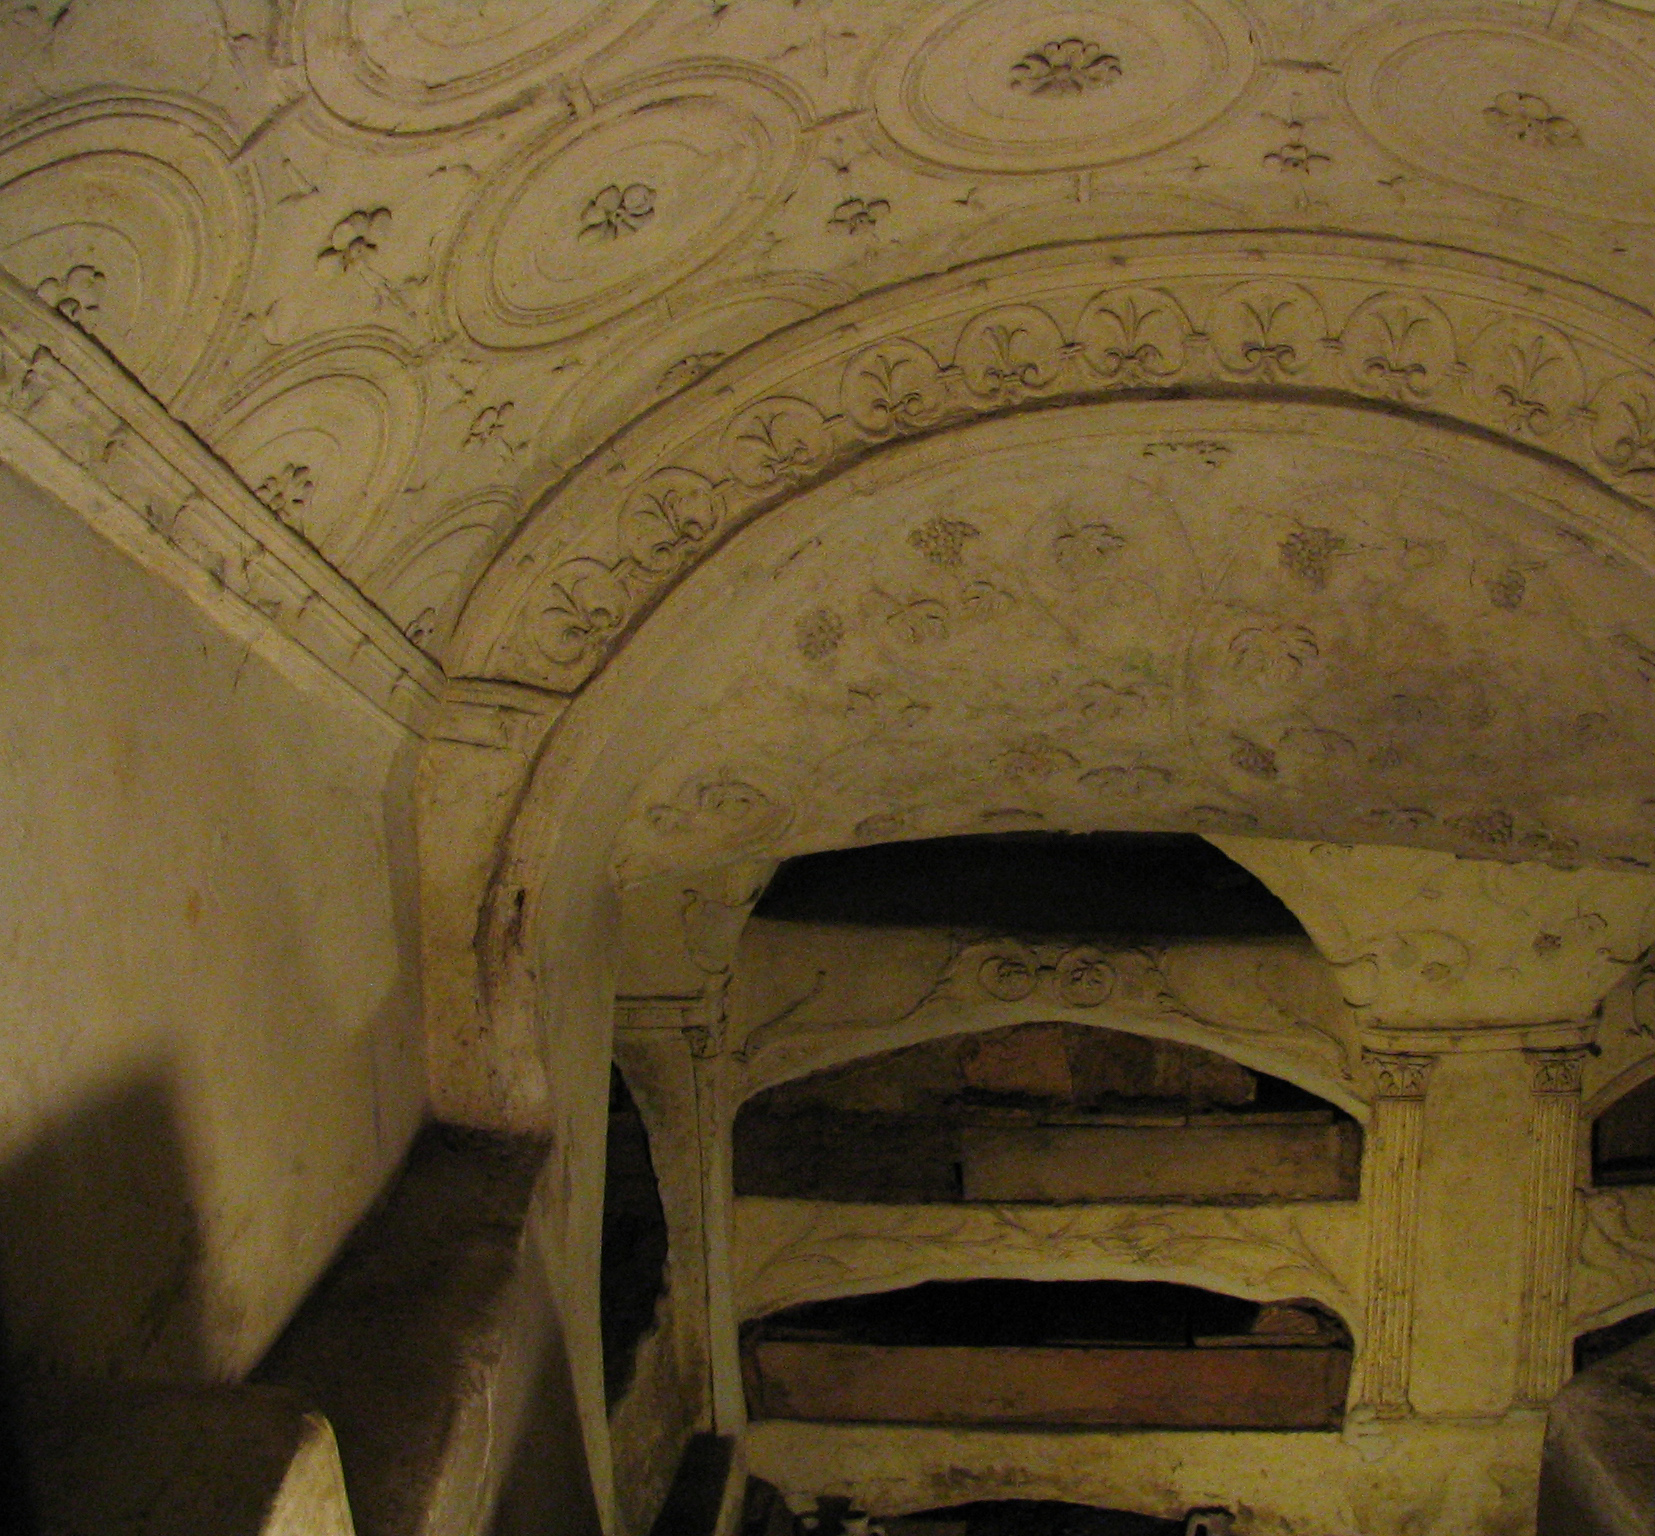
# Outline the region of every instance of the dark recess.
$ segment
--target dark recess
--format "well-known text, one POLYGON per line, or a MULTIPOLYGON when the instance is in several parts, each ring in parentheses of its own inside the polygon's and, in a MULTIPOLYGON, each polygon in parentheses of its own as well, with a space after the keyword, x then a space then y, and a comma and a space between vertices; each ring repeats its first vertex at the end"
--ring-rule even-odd
POLYGON ((1599 1115, 1593 1127, 1593 1178, 1597 1185, 1655 1184, 1655 1079, 1651 1079, 1627 1093, 1599 1115))
POLYGON ((1158 1282, 984 1280, 936 1281, 894 1291, 808 1303, 770 1315, 757 1325, 764 1337, 796 1339, 840 1338, 868 1344, 953 1345, 1034 1347, 1045 1344, 1144 1344, 1191 1345, 1197 1337, 1239 1335, 1249 1332, 1260 1310, 1259 1304, 1194 1287, 1158 1282))
POLYGON ((1304 930, 1291 912, 1262 882, 1194 833, 987 834, 885 844, 805 855, 783 862, 754 912, 760 918, 880 927, 957 927, 1036 935, 1077 935, 1128 940, 1300 936, 1304 930))
POLYGON ((600 1279, 600 1317, 607 1405, 613 1407, 630 1385, 638 1346, 653 1324, 656 1306, 665 1286, 667 1229, 643 1121, 619 1071, 612 1066, 611 1075, 600 1279))
POLYGON ((1655 1309, 1636 1314, 1611 1325, 1581 1334, 1575 1339, 1573 1355, 1575 1372, 1583 1371, 1655 1333, 1655 1309))

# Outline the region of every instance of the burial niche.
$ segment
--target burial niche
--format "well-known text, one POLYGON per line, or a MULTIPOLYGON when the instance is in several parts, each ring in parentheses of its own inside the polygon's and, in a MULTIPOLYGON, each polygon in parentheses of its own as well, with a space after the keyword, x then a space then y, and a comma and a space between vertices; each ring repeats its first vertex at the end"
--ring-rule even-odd
POLYGON ((1313 1301, 1254 1302, 1189 1286, 1156 1282, 981 1279, 931 1282, 899 1290, 802 1304, 749 1323, 743 1331, 742 1358, 749 1413, 753 1419, 1203 1429, 1333 1429, 1341 1424, 1351 1359, 1350 1335, 1341 1319, 1313 1301))
POLYGON ((969 1201, 1234 1203, 1355 1199, 1363 1138, 1352 1117, 1296 1086, 1194 1046, 1088 1025, 1050 1021, 957 1035, 869 1057, 778 1085, 743 1104, 734 1128, 734 1178, 737 1195, 895 1204, 969 1201))
POLYGON ((600 1320, 607 1405, 612 1409, 630 1386, 638 1347, 653 1325, 657 1304, 666 1288, 667 1228, 643 1120, 620 1072, 611 1066, 600 1276, 600 1320))
POLYGON ((1592 1138, 1593 1180, 1598 1186, 1641 1184, 1655 1184, 1655 1078, 1651 1078, 1628 1092, 1603 1111, 1594 1122, 1592 1138))

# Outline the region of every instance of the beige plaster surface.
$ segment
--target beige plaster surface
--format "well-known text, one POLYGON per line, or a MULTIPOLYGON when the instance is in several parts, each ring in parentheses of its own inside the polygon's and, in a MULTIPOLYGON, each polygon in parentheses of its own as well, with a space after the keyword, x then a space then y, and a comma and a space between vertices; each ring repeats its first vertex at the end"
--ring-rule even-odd
MULTIPOLYGON (((97 1221, 16 1226, 49 1261, 26 1275, 0 1257, 7 1320, 41 1356, 95 1369, 234 1376, 254 1358, 395 1162, 425 1099, 450 1119, 549 1135, 547 1267, 576 1374, 584 1454, 605 1516, 635 1529, 689 1411, 740 1428, 714 1335, 734 1326, 723 1137, 735 1104, 766 1081, 951 1029, 1080 1015, 1189 1041, 1298 1080, 1368 1120, 1419 1217, 1417 1314, 1389 1313, 1393 1356, 1421 1355, 1417 1391, 1444 1411, 1493 1411, 1524 1369, 1523 1266, 1544 1272, 1549 1316, 1608 1322, 1655 1293, 1655 1237, 1643 1191, 1586 1191, 1584 1126, 1655 1061, 1655 979, 1641 969, 1655 841, 1654 590, 1655 23, 1644 0, 1355 0, 1329 7, 1242 0, 301 0, 81 0, 0 10, 0 448, 165 586, 8 484, 1 637, 7 889, 0 1152, 32 1191, 97 1221), (966 948, 914 935, 814 998, 810 954, 742 924, 777 858, 856 842, 1017 828, 1195 830, 1230 840, 1300 913, 1319 951, 1110 958, 1125 998, 1080 1008, 1052 992, 1063 954, 1032 955, 1047 990, 1016 1006, 957 987, 966 948), (667 1413, 623 1408, 613 1477, 594 1323, 604 1101, 619 996, 626 1029, 663 1037, 660 1140, 705 1301, 663 1323, 660 1394, 704 1351, 709 1375, 667 1413), (114 1286, 78 1258, 90 1246, 133 1257, 114 1286)), ((1522 1529, 1526 1426, 1417 1426, 1419 1467, 1307 1452, 1303 1518, 1377 1529, 1522 1529)), ((1061 1457, 1041 1487, 1096 1487, 1061 1457)), ((1414 1251, 1379 1234, 1375 1274, 1414 1251)))
POLYGON ((0 927, 7 945, 0 986, 6 1045, 0 1057, 0 1290, 12 1349, 43 1369, 185 1381, 236 1379, 257 1360, 399 1159, 424 1109, 408 736, 344 699, 302 694, 26 482, 0 475, 0 663, 7 683, 0 697, 0 927))

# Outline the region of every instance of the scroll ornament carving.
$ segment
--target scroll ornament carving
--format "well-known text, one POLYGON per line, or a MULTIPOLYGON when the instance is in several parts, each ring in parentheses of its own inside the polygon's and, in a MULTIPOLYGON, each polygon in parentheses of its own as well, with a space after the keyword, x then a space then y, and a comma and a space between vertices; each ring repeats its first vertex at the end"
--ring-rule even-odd
MULTIPOLYGON (((787 1304, 861 1288, 871 1281, 898 1285, 928 1278, 1029 1273, 1091 1275, 1138 1270, 1213 1276, 1257 1295, 1313 1295, 1349 1312, 1349 1287, 1325 1242, 1309 1235, 1312 1223, 1296 1213, 1259 1209, 1015 1208, 821 1206, 797 1202, 747 1200, 737 1216, 740 1310, 747 1316, 787 1304)), ((1336 1209, 1331 1219, 1343 1239, 1347 1213, 1336 1209)))
POLYGON ((1579 1224, 1575 1266, 1569 1293, 1570 1311, 1577 1331, 1604 1319, 1604 1315, 1655 1292, 1655 1202, 1646 1188, 1597 1189, 1584 1199, 1584 1220, 1579 1224))
MULTIPOLYGON (((783 491, 799 489, 835 472, 882 443, 989 416, 1031 401, 1107 399, 1123 390, 1188 383, 1312 389, 1417 407, 1542 445, 1630 496, 1655 504, 1655 374, 1610 353, 1586 333, 1458 293, 1400 286, 1389 273, 1384 282, 1254 278, 1222 285, 1209 277, 1118 284, 1063 301, 1003 303, 835 354, 829 343, 783 393, 750 398, 720 424, 696 415, 692 435, 639 454, 665 465, 620 498, 595 473, 564 491, 564 506, 580 533, 561 570, 500 573, 493 579, 525 588, 537 579, 564 592, 602 565, 620 604, 581 647, 560 640, 553 653, 523 641, 545 604, 518 610, 517 635, 471 667, 553 687, 573 688, 599 666, 611 645, 652 605, 658 588, 783 491), (678 530, 637 556, 632 507, 662 475, 697 477, 711 512, 666 524, 678 530), (1055 317, 1066 307, 1077 317, 1067 333, 1055 317)), ((1275 672, 1313 663, 1319 642, 1305 626, 1263 618, 1238 632, 1232 652, 1238 671, 1267 684, 1275 672)), ((1291 555, 1314 577, 1315 553, 1302 539, 1291 555)), ((498 597, 473 609, 512 624, 498 597)), ((688 407, 698 396, 693 387, 675 398, 688 407)))
POLYGON ((1089 1008, 1101 1005, 1114 994, 1117 982, 1115 967, 1102 951, 1087 946, 1056 952, 1049 947, 998 950, 982 958, 976 966, 976 980, 982 990, 997 1001, 1019 1002, 1041 991, 1072 1007, 1089 1008))

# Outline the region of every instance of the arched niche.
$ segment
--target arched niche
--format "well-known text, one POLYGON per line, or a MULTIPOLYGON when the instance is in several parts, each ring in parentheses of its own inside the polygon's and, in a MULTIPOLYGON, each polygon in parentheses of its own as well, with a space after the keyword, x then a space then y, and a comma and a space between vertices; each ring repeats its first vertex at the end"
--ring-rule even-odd
POLYGON ((1337 1429, 1342 1420, 1351 1362, 1350 1333, 1336 1313, 1311 1301, 1289 1300, 1261 1304, 1200 1287, 1152 1282, 982 1279, 938 1282, 813 1302, 751 1321, 743 1331, 743 1373, 750 1416, 831 1422, 1184 1429, 1337 1429))
POLYGON ((1198 1047, 1093 1025, 1037 1022, 934 1039, 785 1082, 748 1099, 735 1117, 732 1173, 736 1196, 894 1204, 1119 1202, 1235 1205, 1357 1198, 1362 1132, 1355 1119, 1294 1085, 1198 1047))
POLYGON ((1591 1167, 1593 1184, 1599 1187, 1635 1185, 1655 1185, 1655 1074, 1646 1062, 1638 1071, 1651 1073, 1619 1093, 1612 1101, 1600 1108, 1591 1123, 1591 1167))
MULTIPOLYGON (((1576 470, 1533 449, 1392 410, 1308 400, 1222 398, 1069 405, 975 422, 892 445, 795 495, 781 496, 668 591, 564 713, 542 751, 499 860, 476 947, 487 1016, 449 1056, 444 1112, 549 1129, 565 1162, 564 1255, 575 1285, 595 1284, 601 1191, 596 1174, 622 890, 628 884, 865 841, 1014 827, 1249 832, 1265 837, 1410 844, 1477 856, 1605 865, 1655 862, 1655 842, 1643 811, 1655 645, 1640 636, 1655 593, 1655 555, 1641 512, 1576 470)), ((575 1318, 571 1347, 597 1381, 598 1340, 575 1318)))

